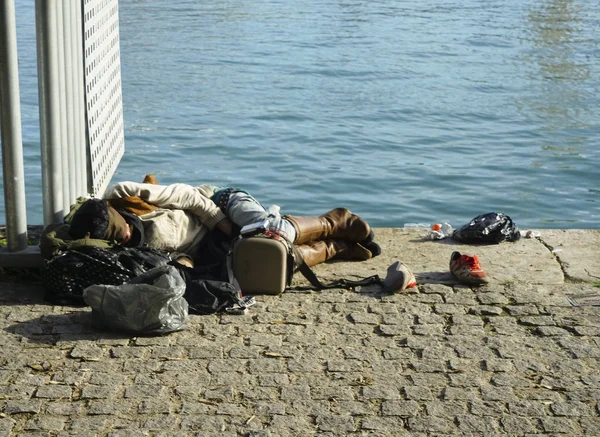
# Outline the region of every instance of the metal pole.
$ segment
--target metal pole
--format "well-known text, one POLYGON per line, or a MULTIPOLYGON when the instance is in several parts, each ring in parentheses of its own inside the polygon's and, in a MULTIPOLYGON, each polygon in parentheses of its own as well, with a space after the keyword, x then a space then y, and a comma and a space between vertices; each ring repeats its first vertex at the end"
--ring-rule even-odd
POLYGON ((77 145, 75 141, 75 117, 74 113, 75 107, 75 95, 76 91, 74 87, 73 72, 73 64, 72 49, 74 42, 71 36, 71 30, 75 25, 72 21, 70 11, 74 9, 70 1, 62 5, 63 27, 62 27, 64 50, 64 64, 65 86, 64 91, 66 99, 66 127, 65 144, 69 173, 70 173, 67 179, 68 191, 67 201, 65 205, 67 209, 77 196, 77 179, 75 176, 75 169, 77 168, 76 157, 76 151, 77 145))
POLYGON ((83 55, 84 49, 82 33, 83 33, 83 22, 81 0, 77 0, 71 9, 73 24, 72 28, 73 56, 74 80, 73 86, 75 90, 75 136, 76 158, 75 173, 77 181, 77 197, 88 194, 87 173, 87 157, 86 153, 87 147, 85 132, 85 112, 84 75, 84 64, 83 55))
POLYGON ((59 83, 59 73, 57 47, 56 0, 36 0, 36 29, 38 61, 38 77, 42 170, 44 214, 44 221, 46 225, 53 223, 62 223, 64 216, 64 202, 62 178, 60 132, 59 83))
POLYGON ((6 211, 7 235, 7 247, 10 252, 24 250, 27 246, 27 226, 23 159, 21 121, 20 96, 18 69, 18 59, 14 0, 1 0, 0 5, 0 110, 3 176, 6 211))
POLYGON ((62 209, 67 210, 70 204, 70 192, 69 173, 71 169, 69 157, 68 132, 67 98, 66 81, 66 69, 64 33, 63 12, 65 6, 62 1, 55 2, 55 19, 57 24, 56 31, 58 60, 57 64, 58 68, 59 102, 59 117, 57 121, 60 125, 60 139, 57 146, 60 150, 60 160, 58 164, 60 165, 62 177, 63 196, 62 209))

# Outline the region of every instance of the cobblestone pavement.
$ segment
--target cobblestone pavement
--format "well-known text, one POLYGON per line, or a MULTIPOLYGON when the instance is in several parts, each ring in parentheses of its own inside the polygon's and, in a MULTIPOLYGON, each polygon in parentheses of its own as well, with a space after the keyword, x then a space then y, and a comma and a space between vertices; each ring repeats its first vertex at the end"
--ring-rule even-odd
MULTIPOLYGON (((358 290, 332 290, 318 293, 291 291, 277 297, 258 297, 258 303, 247 315, 191 316, 187 330, 161 337, 132 337, 92 330, 89 309, 46 305, 39 283, 3 280, 0 295, 0 435, 15 436, 346 436, 600 436, 600 306, 573 306, 567 296, 600 293, 593 280, 600 264, 582 270, 593 279, 582 282, 569 273, 569 261, 579 271, 581 262, 596 263, 595 254, 576 264, 568 258, 575 242, 598 243, 597 232, 579 240, 569 233, 553 243, 536 240, 467 249, 482 256, 494 280, 489 286, 473 289, 453 283, 441 265, 432 267, 425 261, 437 255, 447 270, 448 253, 457 248, 450 243, 420 243, 413 234, 381 229, 377 235, 390 259, 402 252, 419 279, 418 291, 385 296, 376 285, 358 290), (510 263, 517 264, 528 256, 530 274, 507 280, 510 263), (541 258, 547 257, 546 277, 535 270, 541 258)), ((315 269, 320 276, 330 279, 340 275, 384 273, 389 260, 383 256, 365 263, 332 263, 315 269)))

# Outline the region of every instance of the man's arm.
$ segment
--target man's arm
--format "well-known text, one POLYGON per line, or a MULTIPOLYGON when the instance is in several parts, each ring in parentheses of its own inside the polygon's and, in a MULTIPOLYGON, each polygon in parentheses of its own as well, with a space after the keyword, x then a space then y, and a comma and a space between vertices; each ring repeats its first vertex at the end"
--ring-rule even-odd
POLYGON ((186 184, 174 184, 166 186, 162 185, 148 184, 132 182, 120 182, 108 188, 102 198, 109 199, 122 198, 132 196, 138 196, 145 201, 162 208, 187 210, 199 217, 202 223, 212 229, 220 222, 226 218, 222 211, 218 208, 212 200, 201 193, 198 189, 186 184))

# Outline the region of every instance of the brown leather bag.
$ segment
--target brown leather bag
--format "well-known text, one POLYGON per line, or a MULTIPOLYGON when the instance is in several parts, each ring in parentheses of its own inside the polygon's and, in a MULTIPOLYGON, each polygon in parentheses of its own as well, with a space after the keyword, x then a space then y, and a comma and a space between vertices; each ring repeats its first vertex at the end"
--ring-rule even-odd
POLYGON ((294 258, 288 242, 277 234, 268 233, 247 237, 243 237, 234 241, 231 256, 231 267, 233 278, 243 293, 247 295, 279 295, 290 285, 294 270, 294 258))

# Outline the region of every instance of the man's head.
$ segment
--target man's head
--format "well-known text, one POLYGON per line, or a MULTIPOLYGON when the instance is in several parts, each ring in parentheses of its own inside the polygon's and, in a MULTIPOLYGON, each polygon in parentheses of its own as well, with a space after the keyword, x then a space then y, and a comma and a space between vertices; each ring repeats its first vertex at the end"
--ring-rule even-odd
POLYGON ((127 243, 132 237, 132 232, 131 228, 123 216, 103 200, 99 199, 89 199, 81 205, 72 218, 69 229, 69 233, 74 239, 84 238, 88 233, 91 238, 109 240, 114 240, 123 244, 127 243))

